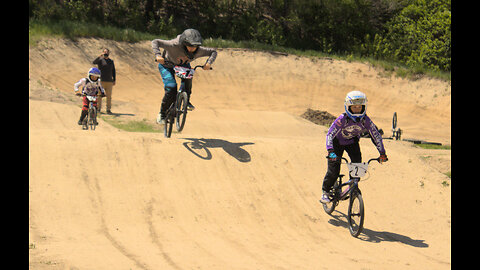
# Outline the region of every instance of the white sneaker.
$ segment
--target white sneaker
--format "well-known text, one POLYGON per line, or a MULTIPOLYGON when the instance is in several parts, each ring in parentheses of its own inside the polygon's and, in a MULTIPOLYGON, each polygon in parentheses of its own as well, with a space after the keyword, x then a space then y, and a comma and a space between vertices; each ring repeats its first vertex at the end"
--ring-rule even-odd
POLYGON ((331 202, 330 197, 329 199, 328 193, 324 192, 323 193, 323 194, 320 200, 320 202, 324 204, 329 203, 331 202))
POLYGON ((164 123, 165 125, 165 119, 161 117, 161 116, 160 112, 157 116, 156 120, 157 124, 163 125, 164 123))

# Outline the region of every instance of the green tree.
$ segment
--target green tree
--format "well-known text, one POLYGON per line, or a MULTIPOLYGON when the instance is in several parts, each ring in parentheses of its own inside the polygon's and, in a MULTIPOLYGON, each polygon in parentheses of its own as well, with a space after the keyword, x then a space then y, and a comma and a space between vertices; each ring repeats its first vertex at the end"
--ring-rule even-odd
POLYGON ((407 6, 395 17, 387 23, 387 33, 383 36, 377 35, 375 42, 376 44, 375 55, 380 57, 389 58, 403 63, 412 67, 425 67, 435 70, 450 71, 451 67, 451 0, 414 0, 411 4, 407 6))

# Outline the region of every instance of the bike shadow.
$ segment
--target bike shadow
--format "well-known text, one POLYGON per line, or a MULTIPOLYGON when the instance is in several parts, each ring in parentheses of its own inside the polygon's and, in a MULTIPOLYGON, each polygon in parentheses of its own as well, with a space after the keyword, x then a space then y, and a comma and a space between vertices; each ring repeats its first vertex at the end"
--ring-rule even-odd
MULTIPOLYGON (((360 240, 375 243, 379 243, 385 241, 394 242, 398 242, 415 247, 425 248, 430 246, 422 240, 416 240, 404 235, 399 234, 385 231, 376 231, 368 229, 364 227, 361 234, 358 237, 360 240)), ((334 217, 327 222, 335 226, 340 226, 345 228, 348 230, 349 224, 348 226, 347 215, 337 210, 335 210, 330 217, 334 217), (336 211, 340 215, 334 215, 336 211)))
POLYGON ((127 113, 117 113, 111 112, 113 113, 108 114, 105 112, 101 112, 102 115, 108 116, 112 116, 116 118, 116 117, 123 116, 135 116, 135 114, 127 113))
POLYGON ((183 143, 184 147, 196 156, 202 159, 207 160, 212 160, 212 155, 209 149, 214 148, 221 148, 228 154, 236 159, 241 162, 250 162, 251 158, 250 154, 245 150, 241 148, 242 146, 254 144, 249 142, 239 143, 234 143, 224 140, 220 139, 190 138, 181 138, 189 141, 183 143))

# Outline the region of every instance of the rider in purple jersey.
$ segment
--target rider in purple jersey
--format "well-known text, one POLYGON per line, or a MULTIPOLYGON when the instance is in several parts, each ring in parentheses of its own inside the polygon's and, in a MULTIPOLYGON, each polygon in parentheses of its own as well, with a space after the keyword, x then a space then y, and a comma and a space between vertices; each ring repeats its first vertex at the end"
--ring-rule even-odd
POLYGON ((383 143, 381 135, 377 128, 370 118, 366 114, 361 121, 357 122, 352 121, 347 115, 346 113, 342 113, 333 123, 329 129, 327 135, 326 145, 327 151, 333 150, 333 141, 335 137, 338 140, 339 144, 345 146, 354 143, 355 139, 360 137, 360 135, 366 131, 369 133, 375 144, 380 154, 385 153, 385 149, 383 143))
POLYGON ((344 150, 348 152, 351 162, 357 163, 362 162, 361 153, 359 143, 360 135, 367 131, 380 154, 380 162, 384 162, 388 160, 380 132, 370 118, 366 115, 367 103, 367 99, 365 94, 359 91, 353 91, 347 94, 345 101, 345 113, 343 113, 333 122, 328 131, 326 138, 326 146, 328 153, 328 169, 323 181, 323 194, 320 202, 325 203, 330 202, 328 193, 337 179, 340 172, 340 166, 344 150))

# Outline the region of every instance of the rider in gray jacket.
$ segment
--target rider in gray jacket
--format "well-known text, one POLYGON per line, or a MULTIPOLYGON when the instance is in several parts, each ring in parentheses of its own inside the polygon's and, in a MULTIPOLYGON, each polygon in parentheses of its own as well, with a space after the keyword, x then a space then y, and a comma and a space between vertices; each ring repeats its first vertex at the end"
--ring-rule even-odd
MULTIPOLYGON (((212 48, 201 47, 203 40, 199 32, 194 29, 187 29, 182 34, 171 40, 166 40, 156 39, 152 41, 152 49, 155 55, 155 61, 159 63, 158 68, 161 75, 164 86, 165 94, 162 101, 160 111, 157 117, 157 123, 162 124, 164 123, 165 115, 166 111, 175 100, 177 92, 177 85, 173 68, 176 65, 191 68, 190 62, 200 57, 208 57, 203 70, 210 70, 211 64, 215 61, 217 54, 216 50, 212 48), (162 48, 163 52, 159 49, 162 48)), ((181 84, 190 99, 192 85, 192 80, 182 79, 181 84)), ((194 106, 189 101, 188 108, 189 110, 193 110, 194 106)))

